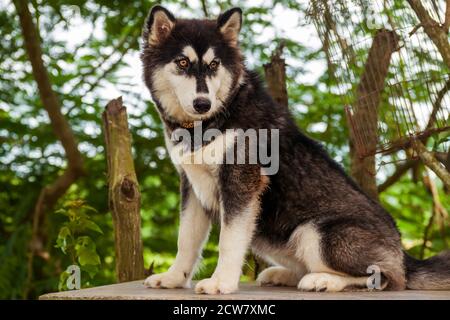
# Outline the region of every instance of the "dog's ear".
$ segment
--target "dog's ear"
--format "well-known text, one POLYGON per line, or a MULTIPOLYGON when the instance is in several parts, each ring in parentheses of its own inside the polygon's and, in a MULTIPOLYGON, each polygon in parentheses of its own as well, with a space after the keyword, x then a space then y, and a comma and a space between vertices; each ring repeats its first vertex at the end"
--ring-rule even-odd
POLYGON ((150 11, 145 23, 144 31, 143 35, 144 37, 144 41, 148 41, 149 45, 158 45, 168 37, 175 26, 176 20, 172 13, 163 7, 156 4, 150 11))
POLYGON ((236 7, 229 10, 219 15, 217 19, 217 27, 220 33, 222 33, 225 39, 229 41, 232 45, 237 46, 239 32, 241 28, 242 22, 242 10, 236 7))

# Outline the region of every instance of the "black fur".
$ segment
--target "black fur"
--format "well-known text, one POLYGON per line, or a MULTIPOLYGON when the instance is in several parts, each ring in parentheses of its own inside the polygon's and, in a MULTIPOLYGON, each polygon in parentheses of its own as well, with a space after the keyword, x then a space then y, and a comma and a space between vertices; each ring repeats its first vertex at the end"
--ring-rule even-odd
POLYGON ((223 13, 219 15, 219 16, 217 19, 217 29, 220 29, 230 18, 234 13, 239 13, 240 19, 240 25, 242 25, 242 11, 240 8, 236 7, 231 9, 230 9, 223 13))

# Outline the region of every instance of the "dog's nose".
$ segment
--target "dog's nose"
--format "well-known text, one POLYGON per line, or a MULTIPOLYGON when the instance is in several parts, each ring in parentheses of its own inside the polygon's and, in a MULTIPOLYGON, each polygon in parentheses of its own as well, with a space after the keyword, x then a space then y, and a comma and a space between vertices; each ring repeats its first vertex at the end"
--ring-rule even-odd
POLYGON ((193 105, 194 108, 197 112, 201 114, 205 113, 209 111, 211 107, 211 103, 208 99, 204 98, 198 98, 194 100, 193 105))

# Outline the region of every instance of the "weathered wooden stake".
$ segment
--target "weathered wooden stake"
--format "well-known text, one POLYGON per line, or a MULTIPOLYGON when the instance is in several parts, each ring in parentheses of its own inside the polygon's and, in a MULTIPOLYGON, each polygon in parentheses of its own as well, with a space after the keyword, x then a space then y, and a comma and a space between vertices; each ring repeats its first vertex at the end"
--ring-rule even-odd
POLYGON ((378 192, 376 182, 376 165, 374 153, 377 147, 378 139, 377 129, 378 117, 378 109, 380 102, 392 55, 398 48, 399 36, 393 31, 382 29, 377 31, 372 44, 359 85, 358 84, 354 105, 354 114, 350 134, 351 168, 351 174, 355 180, 368 195, 375 199, 378 199, 378 192), (362 156, 357 152, 357 147, 362 148, 371 155, 362 156), (357 137, 362 138, 362 143, 358 141, 357 137))
POLYGON ((122 97, 112 100, 107 105, 103 115, 103 123, 107 157, 109 192, 109 205, 112 213, 114 228, 115 239, 116 271, 118 281, 122 282, 140 279, 144 278, 143 251, 141 237, 140 196, 139 187, 135 171, 131 149, 131 136, 128 127, 126 108, 122 104, 122 97))
POLYGON ((281 56, 285 45, 282 40, 279 45, 271 57, 271 61, 264 65, 265 78, 266 80, 268 89, 273 99, 278 103, 283 106, 288 107, 288 96, 287 92, 286 81, 285 60, 281 56))

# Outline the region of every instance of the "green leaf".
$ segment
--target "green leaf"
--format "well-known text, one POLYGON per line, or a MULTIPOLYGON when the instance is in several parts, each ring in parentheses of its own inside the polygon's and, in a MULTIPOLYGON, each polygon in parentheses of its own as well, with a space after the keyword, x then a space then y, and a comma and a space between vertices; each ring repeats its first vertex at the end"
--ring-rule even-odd
POLYGON ((58 234, 55 247, 60 248, 65 255, 66 253, 66 251, 68 244, 67 238, 71 236, 71 232, 69 228, 66 226, 62 226, 58 234))
POLYGON ((64 205, 65 208, 75 208, 73 209, 81 208, 84 204, 85 202, 82 200, 76 199, 78 200, 71 200, 67 201, 64 205))
POLYGON ((69 214, 67 210, 62 208, 55 211, 56 214, 60 214, 65 216, 69 216, 69 214))
POLYGON ((100 258, 95 249, 93 249, 84 247, 79 250, 78 255, 79 253, 78 260, 81 266, 92 265, 99 265, 100 263, 100 258))
POLYGON ((103 232, 99 226, 97 224, 90 220, 88 220, 84 222, 84 227, 93 231, 97 232, 101 234, 103 234, 103 232))
POLYGON ((85 205, 82 206, 82 208, 88 211, 91 211, 95 213, 98 213, 98 211, 94 208, 90 206, 85 204, 85 205))
POLYGON ((59 237, 64 238, 68 238, 66 237, 71 236, 71 232, 69 228, 65 226, 62 226, 60 230, 58 236, 59 237))
POLYGON ((83 248, 95 249, 95 244, 89 236, 81 236, 76 239, 76 243, 75 247, 77 251, 77 252, 83 248))
POLYGON ((86 265, 82 267, 82 270, 88 273, 91 279, 98 273, 99 269, 99 265, 86 265))
POLYGON ((65 271, 60 274, 60 276, 58 286, 58 291, 63 291, 67 290, 67 288, 66 284, 67 280, 70 275, 67 271, 65 271))

